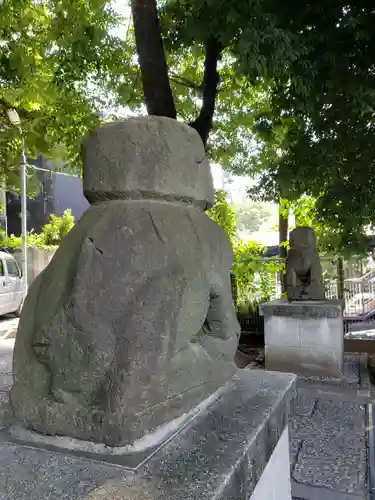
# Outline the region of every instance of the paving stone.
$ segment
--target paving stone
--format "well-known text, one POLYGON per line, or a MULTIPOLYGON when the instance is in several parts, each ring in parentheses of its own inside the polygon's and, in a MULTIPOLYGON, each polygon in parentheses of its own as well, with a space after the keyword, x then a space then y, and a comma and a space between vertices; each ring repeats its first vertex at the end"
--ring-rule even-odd
POLYGON ((312 385, 321 384, 327 384, 335 386, 341 386, 346 387, 359 388, 361 381, 361 363, 363 359, 361 355, 357 355, 345 354, 343 368, 343 376, 340 378, 325 377, 311 376, 300 376, 301 379, 308 383, 312 385))
POLYGON ((8 374, 12 372, 12 354, 6 354, 8 355, 2 354, 0 354, 0 374, 8 374))
POLYGON ((314 423, 310 417, 306 416, 293 415, 289 421, 290 430, 292 438, 303 439, 307 439, 313 436, 318 438, 323 436, 327 433, 327 429, 330 433, 331 432, 336 429, 336 425, 325 420, 321 419, 321 422, 315 421, 314 423))
POLYGON ((11 411, 9 403, 9 391, 0 391, 0 430, 7 426, 11 418, 11 411))
POLYGON ((326 401, 319 401, 315 412, 311 419, 312 424, 316 427, 322 427, 328 430, 333 426, 336 430, 332 430, 332 434, 327 433, 325 438, 333 443, 338 443, 349 448, 356 447, 361 447, 365 445, 366 441, 366 414, 364 405, 355 404, 342 402, 343 403, 337 403, 326 401))
POLYGON ((9 338, 9 334, 10 335, 17 331, 19 320, 18 318, 12 317, 7 317, 0 321, 0 335, 4 337, 9 338))
POLYGON ((348 447, 343 443, 338 444, 332 441, 332 442, 320 439, 318 440, 307 439, 303 441, 300 451, 300 457, 307 456, 316 458, 320 456, 324 458, 333 458, 337 457, 339 458, 346 454, 351 457, 355 456, 358 460, 358 466, 362 465, 365 469, 366 449, 365 444, 360 447, 348 447))
POLYGON ((292 414, 302 416, 311 416, 317 401, 316 399, 305 397, 307 396, 298 394, 296 399, 292 402, 291 409, 292 414))
POLYGON ((297 461, 298 455, 302 444, 302 440, 300 439, 291 438, 290 441, 290 456, 291 472, 292 472, 297 461))
POLYGON ((12 373, 13 351, 14 340, 0 340, 0 374, 7 374, 12 373))
POLYGON ((13 382, 13 378, 11 373, 5 373, 7 374, 0 373, 0 391, 11 389, 10 388, 13 382))
POLYGON ((298 455, 298 460, 292 473, 293 479, 298 482, 317 487, 324 487, 349 493, 364 493, 366 490, 366 449, 348 448, 344 446, 333 445, 325 440, 305 440, 298 455))
POLYGON ((3 442, 0 446, 0 500, 8 500, 12 499, 23 500, 38 500, 42 499, 55 500, 66 500, 86 498, 86 493, 93 490, 111 478, 117 477, 121 478, 122 474, 121 469, 110 467, 98 462, 74 458, 41 450, 34 449, 3 442), (13 474, 16 469, 17 475, 13 474))
MULTIPOLYGON (((335 491, 336 495, 341 493, 354 494, 365 497, 367 485, 367 449, 366 410, 365 405, 341 401, 334 401, 323 399, 318 399, 310 416, 298 410, 298 404, 292 409, 293 414, 290 420, 291 446, 291 473, 294 480, 307 486, 328 488, 335 491)), ((304 399, 309 400, 308 396, 304 391, 304 399)))
POLYGON ((291 437, 295 439, 320 439, 329 442, 337 443, 341 442, 348 447, 361 447, 366 441, 366 431, 365 424, 362 420, 354 421, 349 419, 343 420, 344 417, 330 417, 323 418, 315 413, 312 418, 307 417, 293 416, 290 420, 290 429, 291 437))
POLYGON ((357 421, 355 420, 362 419, 365 423, 366 415, 365 405, 346 402, 323 400, 318 400, 315 408, 314 416, 318 417, 327 418, 338 417, 344 422, 357 421))
POLYGON ((320 457, 315 459, 305 458, 300 460, 296 465, 293 472, 293 479, 297 482, 317 487, 323 487, 342 492, 353 493, 365 495, 366 489, 365 478, 365 474, 357 470, 356 465, 354 461, 348 461, 344 464, 335 460, 330 459, 329 463, 324 463, 320 457))

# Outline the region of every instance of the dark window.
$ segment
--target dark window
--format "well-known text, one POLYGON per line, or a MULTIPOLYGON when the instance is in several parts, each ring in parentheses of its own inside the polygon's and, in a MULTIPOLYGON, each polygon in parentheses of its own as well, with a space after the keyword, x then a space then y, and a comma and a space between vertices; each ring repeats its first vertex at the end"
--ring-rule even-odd
POLYGON ((5 275, 4 270, 4 265, 2 260, 0 260, 0 276, 4 277, 3 276, 5 275))
POLYGON ((11 277, 20 277, 20 272, 18 266, 15 262, 11 260, 7 260, 6 263, 7 263, 8 275, 11 277))

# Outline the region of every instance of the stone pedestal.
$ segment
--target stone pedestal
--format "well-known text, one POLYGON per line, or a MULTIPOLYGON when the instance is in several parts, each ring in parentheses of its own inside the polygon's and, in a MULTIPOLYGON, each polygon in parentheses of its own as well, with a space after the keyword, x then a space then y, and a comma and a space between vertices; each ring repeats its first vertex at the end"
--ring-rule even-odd
POLYGON ((265 333, 265 359, 266 369, 289 372, 304 375, 336 377, 342 377, 343 357, 343 310, 341 301, 298 301, 289 303, 285 298, 266 303, 261 306, 261 313, 264 317, 265 333))
POLYGON ((179 429, 167 442, 146 452, 137 450, 118 455, 89 453, 81 450, 58 448, 61 442, 57 437, 48 444, 27 441, 11 432, 6 422, 0 421, 4 427, 0 432, 0 498, 11 500, 121 500, 291 500, 291 490, 289 456, 288 421, 290 403, 295 394, 295 375, 260 371, 240 370, 209 404, 188 424, 179 429))

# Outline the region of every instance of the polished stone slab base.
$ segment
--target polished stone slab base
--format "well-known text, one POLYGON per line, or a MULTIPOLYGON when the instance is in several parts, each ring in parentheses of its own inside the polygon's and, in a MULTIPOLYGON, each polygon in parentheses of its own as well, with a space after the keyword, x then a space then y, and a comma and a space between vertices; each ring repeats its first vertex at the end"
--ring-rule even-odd
POLYGON ((343 353, 344 347, 342 307, 340 302, 334 301, 298 301, 289 303, 285 298, 261 305, 261 312, 264 316, 265 334, 265 365, 267 370, 290 372, 302 375, 317 376, 340 377, 343 369, 343 353))
MULTIPOLYGON (((278 474, 289 460, 289 451, 285 446, 290 401, 295 397, 295 375, 259 371, 239 370, 235 376, 223 389, 218 398, 214 401, 166 443, 138 465, 136 472, 128 466, 110 463, 105 457, 93 457, 81 452, 51 449, 36 443, 19 442, 9 434, 9 425, 15 425, 10 416, 3 422, 3 428, 0 438, 0 500, 152 500, 249 500, 256 491, 257 486, 265 472, 272 474, 274 483, 278 474), (272 467, 265 470, 270 462, 272 467)), ((288 481, 283 477, 279 483, 279 500, 290 500, 291 496, 288 490, 288 481)), ((2 406, 7 407, 8 402, 4 401, 2 406)))
POLYGON ((102 444, 70 438, 65 436, 54 436, 44 435, 34 431, 25 428, 16 423, 11 422, 4 430, 0 431, 0 436, 14 443, 29 446, 34 446, 38 448, 79 457, 89 458, 98 461, 121 466, 131 471, 135 472, 170 441, 187 427, 200 414, 208 407, 219 398, 221 394, 225 391, 225 387, 216 392, 187 414, 159 428, 153 433, 146 436, 130 447, 110 447, 102 444))

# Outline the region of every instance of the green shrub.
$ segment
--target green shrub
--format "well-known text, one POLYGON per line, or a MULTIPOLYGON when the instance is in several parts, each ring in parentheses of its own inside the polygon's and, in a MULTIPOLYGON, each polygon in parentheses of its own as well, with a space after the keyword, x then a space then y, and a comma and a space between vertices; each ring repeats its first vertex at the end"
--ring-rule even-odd
POLYGON ((73 215, 71 209, 64 210, 63 216, 57 216, 53 214, 50 215, 50 222, 43 226, 40 236, 42 237, 46 246, 58 246, 72 228, 74 226, 75 220, 73 215))
POLYGON ((237 301, 238 308, 245 310, 252 307, 256 308, 260 302, 264 302, 269 300, 274 296, 276 285, 275 279, 276 273, 282 270, 284 264, 273 258, 262 258, 261 255, 265 250, 264 246, 254 241, 243 241, 236 238, 236 219, 234 209, 228 203, 225 191, 217 191, 215 195, 215 203, 211 210, 207 211, 207 215, 213 220, 225 231, 231 242, 233 247, 234 263, 232 271, 236 277, 237 289, 238 292, 237 301))
POLYGON ((232 206, 228 204, 227 200, 227 196, 226 191, 220 190, 215 192, 215 202, 212 208, 207 211, 207 215, 221 227, 227 235, 231 241, 234 241, 236 237, 236 218, 234 210, 232 206))
MULTIPOLYGON (((37 234, 32 231, 28 232, 27 237, 27 245, 32 247, 45 248, 56 248, 72 228, 74 225, 74 217, 71 210, 67 208, 61 217, 51 214, 50 217, 50 222, 43 226, 40 234, 37 234)), ((20 236, 11 235, 7 237, 4 230, 0 228, 0 246, 11 251, 22 248, 22 237, 20 236)))

